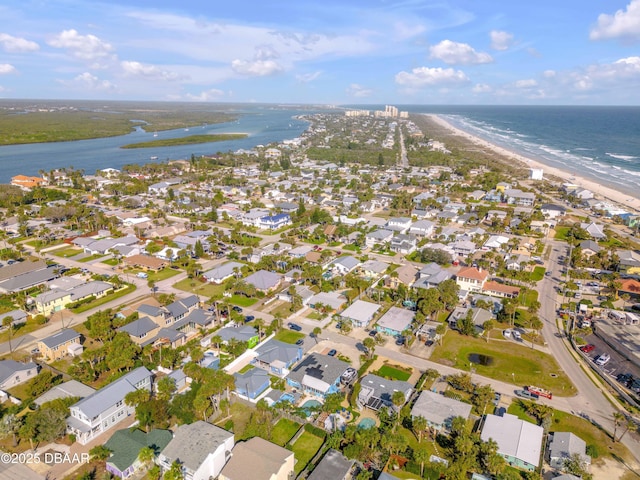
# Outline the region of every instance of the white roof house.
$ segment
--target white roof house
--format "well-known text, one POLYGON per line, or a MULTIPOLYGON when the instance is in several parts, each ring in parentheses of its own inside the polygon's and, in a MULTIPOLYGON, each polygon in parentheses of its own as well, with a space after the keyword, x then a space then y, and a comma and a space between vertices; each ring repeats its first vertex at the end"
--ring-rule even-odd
POLYGON ((539 466, 540 462, 542 443, 544 432, 543 428, 532 423, 524 421, 513 415, 505 413, 502 417, 490 414, 486 415, 485 422, 481 434, 481 440, 488 441, 491 437, 498 445, 498 451, 511 465, 529 470, 533 470, 539 466))
POLYGON ((454 417, 459 417, 468 418, 472 409, 472 405, 445 396, 429 390, 422 390, 411 411, 411 416, 416 417, 420 416, 426 419, 429 425, 439 430, 448 430, 454 417))
POLYGON ((357 300, 341 313, 341 317, 352 322, 355 327, 364 327, 372 320, 375 314, 381 307, 380 305, 360 300, 357 300))

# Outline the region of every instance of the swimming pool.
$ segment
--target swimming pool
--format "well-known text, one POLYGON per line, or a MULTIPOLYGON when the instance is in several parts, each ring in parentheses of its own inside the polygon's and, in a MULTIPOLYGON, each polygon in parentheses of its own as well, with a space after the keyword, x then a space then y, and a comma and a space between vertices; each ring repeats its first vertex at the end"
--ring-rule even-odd
POLYGON ((320 407, 323 404, 317 400, 311 399, 305 402, 301 407, 303 409, 307 411, 309 411, 314 408, 320 407))
POLYGON ((358 428, 363 429, 367 429, 372 428, 376 426, 376 422, 374 419, 370 418, 363 418, 358 424, 358 428))

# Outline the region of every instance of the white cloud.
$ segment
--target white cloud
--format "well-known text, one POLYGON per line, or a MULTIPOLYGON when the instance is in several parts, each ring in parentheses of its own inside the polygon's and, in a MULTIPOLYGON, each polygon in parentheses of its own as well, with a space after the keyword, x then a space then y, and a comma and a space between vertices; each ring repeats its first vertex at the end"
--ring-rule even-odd
POLYGON ((317 71, 315 72, 303 74, 297 74, 295 78, 297 82, 302 83, 309 83, 317 79, 322 73, 321 71, 317 71))
POLYGON ((492 91, 492 87, 490 85, 486 84, 476 84, 472 89, 473 93, 488 93, 492 91))
POLYGON ((143 77, 151 79, 170 81, 178 80, 180 78, 178 74, 165 70, 163 70, 156 66, 142 63, 135 61, 122 61, 121 66, 126 75, 143 77))
POLYGON ((373 90, 356 83, 352 83, 346 90, 347 94, 354 97, 361 98, 370 96, 373 92, 373 90))
POLYGON ((186 98, 193 101, 199 101, 204 102, 211 101, 215 101, 225 96, 224 91, 217 89, 210 89, 202 92, 198 95, 188 94, 187 93, 186 98))
POLYGON ((40 48, 36 42, 30 41, 23 38, 15 37, 1 32, 0 37, 0 44, 3 50, 10 53, 18 53, 36 51, 40 48))
POLYGON ((512 45, 513 39, 513 34, 503 31, 494 30, 490 32, 491 46, 494 50, 504 51, 508 49, 512 45))
POLYGON ((455 86, 468 83, 469 79, 464 72, 450 68, 443 69, 443 68, 418 67, 409 72, 402 71, 395 75, 395 81, 397 84, 411 88, 419 88, 427 86, 455 86))
POLYGON ((598 17, 597 24, 590 30, 590 39, 595 40, 618 38, 623 38, 640 40, 640 0, 631 0, 625 10, 619 9, 612 15, 602 13, 598 17))
MULTIPOLYGON (((88 72, 85 72, 75 77, 71 83, 74 85, 84 87, 90 90, 115 90, 116 86, 108 80, 101 80, 97 77, 88 72)), ((67 81, 62 83, 68 83, 67 81)))
POLYGON ((231 68, 238 74, 250 76, 267 76, 282 72, 283 67, 273 60, 260 60, 248 61, 236 59, 231 62, 231 68))
POLYGON ((469 44, 455 42, 448 40, 443 40, 438 44, 430 47, 430 54, 431 58, 438 59, 448 64, 483 64, 492 62, 493 58, 489 54, 482 52, 476 52, 469 44))
POLYGON ((556 76, 557 72, 553 70, 546 70, 543 72, 543 76, 546 78, 553 78, 556 76))
POLYGON ((423 33, 427 30, 425 26, 421 24, 410 24, 406 22, 402 21, 398 21, 393 24, 393 28, 394 36, 397 40, 405 40, 419 35, 423 33))
POLYGON ((65 30, 48 42, 49 46, 68 50, 75 57, 81 60, 89 61, 93 61, 107 58, 112 56, 113 47, 108 43, 104 42, 94 35, 81 35, 75 30, 65 30))
POLYGON ((0 75, 15 73, 16 71, 15 67, 13 65, 9 64, 0 64, 0 75))
POLYGON ((526 79, 522 80, 519 80, 513 83, 516 88, 527 89, 533 88, 538 86, 538 82, 536 80, 532 79, 526 79))

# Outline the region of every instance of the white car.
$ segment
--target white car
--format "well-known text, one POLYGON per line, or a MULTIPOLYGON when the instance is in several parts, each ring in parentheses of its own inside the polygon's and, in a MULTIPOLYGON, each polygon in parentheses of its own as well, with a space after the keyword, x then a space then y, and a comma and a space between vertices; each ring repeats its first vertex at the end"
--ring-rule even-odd
POLYGON ((511 330, 507 329, 503 331, 503 336, 506 338, 511 338, 511 330))
POLYGON ((610 355, 606 353, 602 353, 604 354, 601 354, 596 358, 595 363, 600 366, 603 366, 607 364, 610 360, 610 355))
POLYGON ((516 340, 521 340, 521 335, 519 331, 515 330, 513 330, 512 333, 513 338, 516 340))

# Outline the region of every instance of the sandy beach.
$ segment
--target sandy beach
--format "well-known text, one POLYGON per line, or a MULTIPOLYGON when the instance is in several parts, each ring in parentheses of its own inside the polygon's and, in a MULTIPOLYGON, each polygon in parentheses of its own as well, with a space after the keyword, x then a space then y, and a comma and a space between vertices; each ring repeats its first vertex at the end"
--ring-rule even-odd
POLYGON ((526 157, 496 145, 470 134, 455 127, 439 116, 431 114, 425 114, 434 122, 444 128, 461 137, 465 138, 476 145, 486 149, 491 150, 507 158, 510 158, 525 165, 527 168, 542 169, 546 178, 550 175, 557 177, 568 183, 574 184, 587 189, 593 192, 597 198, 608 201, 634 213, 640 212, 640 198, 636 197, 632 197, 608 187, 601 185, 596 182, 544 164, 531 158, 526 157))

